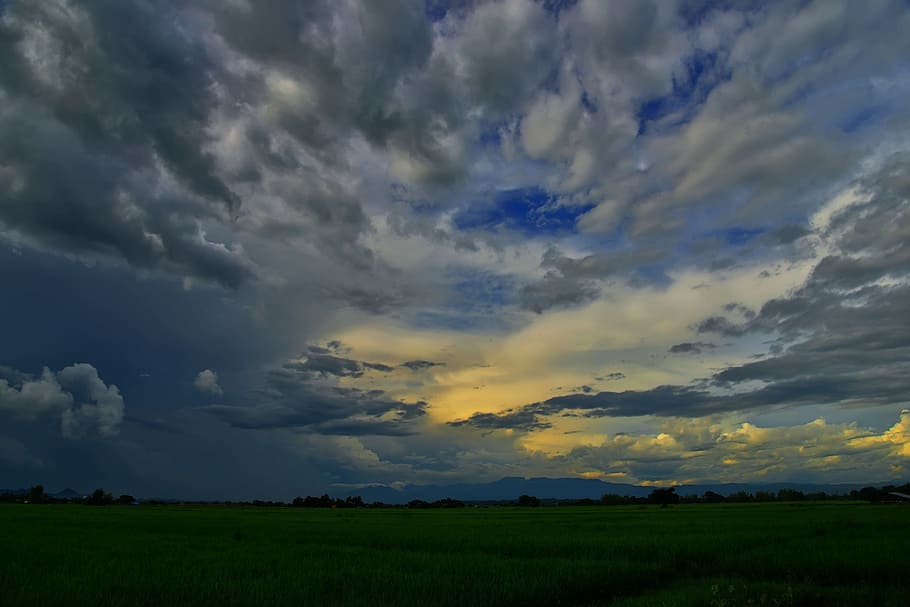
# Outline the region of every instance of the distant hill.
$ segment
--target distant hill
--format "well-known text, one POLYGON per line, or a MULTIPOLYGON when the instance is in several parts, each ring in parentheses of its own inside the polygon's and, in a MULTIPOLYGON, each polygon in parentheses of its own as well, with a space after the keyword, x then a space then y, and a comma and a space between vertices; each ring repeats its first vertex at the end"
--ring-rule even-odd
MULTIPOLYGON (((594 479, 570 478, 536 478, 507 477, 487 483, 440 485, 406 485, 400 489, 377 485, 331 493, 336 496, 359 495, 367 502, 406 503, 412 500, 434 501, 448 497, 468 502, 485 502, 514 500, 522 494, 532 495, 543 499, 598 499, 605 494, 638 497, 646 497, 655 488, 628 484, 612 483, 594 479)), ((845 494, 868 485, 881 483, 851 484, 790 483, 711 483, 676 486, 677 493, 681 495, 702 495, 709 490, 724 496, 743 491, 754 493, 758 491, 779 492, 782 488, 809 493, 845 494)))

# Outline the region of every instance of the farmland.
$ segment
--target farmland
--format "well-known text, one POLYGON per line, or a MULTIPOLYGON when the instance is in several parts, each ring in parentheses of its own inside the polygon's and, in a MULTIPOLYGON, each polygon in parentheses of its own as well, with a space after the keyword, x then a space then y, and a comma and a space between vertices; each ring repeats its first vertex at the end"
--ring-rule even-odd
POLYGON ((0 505, 0 604, 125 605, 500 605, 657 605, 905 605, 909 589, 910 508, 852 503, 716 504, 712 505, 518 508, 471 508, 447 510, 372 509, 336 510, 210 506, 93 507, 78 505, 0 505))

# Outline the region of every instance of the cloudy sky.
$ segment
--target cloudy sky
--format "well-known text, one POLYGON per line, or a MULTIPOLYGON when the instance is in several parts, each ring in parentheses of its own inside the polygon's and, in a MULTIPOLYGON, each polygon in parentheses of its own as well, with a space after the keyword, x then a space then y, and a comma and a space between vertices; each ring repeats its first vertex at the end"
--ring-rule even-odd
POLYGON ((480 482, 507 476, 578 476, 643 484, 707 481, 880 482, 910 475, 910 7, 905 1, 505 1, 0 0, 0 486, 97 487, 143 495, 220 498, 336 493, 364 484, 480 482))

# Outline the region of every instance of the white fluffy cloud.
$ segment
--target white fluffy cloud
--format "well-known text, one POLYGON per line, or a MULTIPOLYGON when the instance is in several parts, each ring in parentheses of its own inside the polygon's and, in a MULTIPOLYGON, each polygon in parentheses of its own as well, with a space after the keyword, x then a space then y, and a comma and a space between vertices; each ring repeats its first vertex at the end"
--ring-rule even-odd
POLYGON ((62 434, 67 437, 73 438, 94 434, 102 436, 112 436, 117 434, 124 415, 124 401, 117 386, 105 384, 94 367, 86 363, 78 363, 64 368, 56 373, 45 367, 38 378, 11 370, 4 370, 5 378, 0 377, 0 411, 25 420, 34 420, 47 416, 59 416, 62 434))
POLYGON ((218 381, 218 377, 217 373, 209 369, 206 369, 199 372, 193 383, 194 387, 201 392, 218 395, 223 394, 223 390, 218 381))

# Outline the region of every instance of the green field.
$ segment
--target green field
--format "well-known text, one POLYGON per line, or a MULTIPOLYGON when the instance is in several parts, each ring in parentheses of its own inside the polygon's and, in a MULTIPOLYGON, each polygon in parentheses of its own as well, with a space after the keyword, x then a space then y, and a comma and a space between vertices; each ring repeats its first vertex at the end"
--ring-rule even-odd
POLYGON ((0 605, 455 605, 660 605, 910 605, 910 508, 847 503, 805 503, 569 508, 469 508, 452 510, 363 509, 331 510, 218 507, 95 507, 76 505, 0 505, 0 605))

